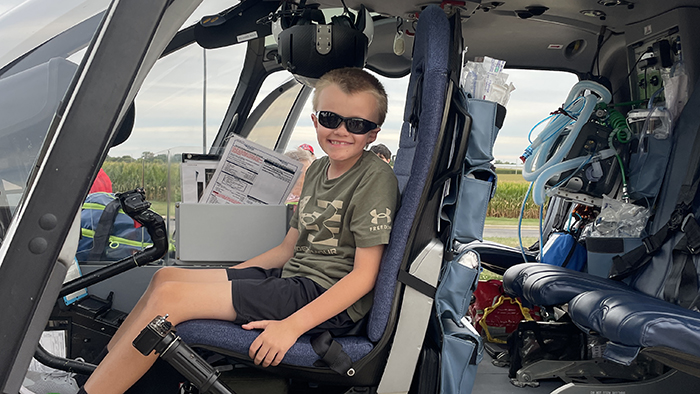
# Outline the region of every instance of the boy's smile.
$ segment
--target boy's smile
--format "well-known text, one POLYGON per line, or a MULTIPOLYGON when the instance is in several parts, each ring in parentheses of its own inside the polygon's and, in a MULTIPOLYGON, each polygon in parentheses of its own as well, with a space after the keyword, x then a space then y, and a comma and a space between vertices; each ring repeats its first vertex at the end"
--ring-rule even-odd
MULTIPOLYGON (((336 129, 326 128, 320 124, 315 114, 311 116, 316 129, 319 145, 328 156, 330 161, 328 177, 330 179, 340 176, 354 165, 363 153, 365 147, 376 139, 379 128, 362 135, 355 134, 348 132, 344 121, 336 129)), ((344 93, 336 84, 331 84, 323 89, 319 94, 318 111, 330 111, 344 117, 356 117, 366 119, 374 122, 378 122, 377 103, 375 98, 370 92, 359 92, 351 95, 344 93)))

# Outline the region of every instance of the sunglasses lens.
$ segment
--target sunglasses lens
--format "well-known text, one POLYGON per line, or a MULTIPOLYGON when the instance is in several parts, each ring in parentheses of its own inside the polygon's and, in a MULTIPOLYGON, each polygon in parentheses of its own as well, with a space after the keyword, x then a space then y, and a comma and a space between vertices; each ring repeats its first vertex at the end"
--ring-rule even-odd
POLYGON ((348 132, 355 134, 365 134, 378 127, 375 123, 369 121, 361 118, 344 118, 339 115, 329 111, 319 111, 317 115, 318 120, 321 125, 326 128, 335 129, 339 127, 341 123, 345 122, 345 126, 348 132))
POLYGON ((320 111, 318 114, 318 119, 320 124, 324 127, 334 129, 340 126, 343 120, 340 116, 332 112, 326 111, 320 111))
POLYGON ((363 134, 370 130, 366 128, 366 123, 369 123, 362 119, 355 118, 345 119, 345 124, 348 131, 355 134, 363 134))

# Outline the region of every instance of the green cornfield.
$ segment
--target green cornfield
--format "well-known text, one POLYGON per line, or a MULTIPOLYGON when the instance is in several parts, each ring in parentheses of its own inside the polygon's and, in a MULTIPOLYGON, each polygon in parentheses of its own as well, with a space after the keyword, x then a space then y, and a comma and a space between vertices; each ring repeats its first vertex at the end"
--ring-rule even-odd
MULTIPOLYGON (((522 202, 528 190, 529 184, 525 183, 505 182, 498 181, 496 192, 489 205, 487 213, 487 217, 496 217, 515 218, 519 217, 521 208, 522 202)), ((523 218, 533 219, 539 217, 539 207, 535 205, 530 197, 526 204, 523 218)))
MULTIPOLYGON (((168 165, 165 157, 156 156, 152 158, 142 159, 108 158, 104 163, 102 168, 110 178, 112 182, 112 187, 114 192, 121 192, 130 190, 140 187, 144 188, 147 199, 152 202, 157 201, 163 202, 167 201, 168 185, 168 165)), ((180 172, 179 161, 172 160, 170 166, 170 197, 172 202, 179 201, 181 197, 180 184, 180 172)))
MULTIPOLYGON (((140 187, 145 189, 147 199, 152 202, 166 202, 168 190, 170 190, 170 203, 181 201, 179 156, 171 159, 169 179, 170 185, 168 189, 168 164, 165 155, 154 156, 150 154, 138 159, 134 159, 130 157, 114 158, 108 157, 102 168, 111 179, 114 192, 121 192, 140 187)), ((497 170, 499 180, 496 192, 489 205, 487 216, 491 217, 514 218, 519 217, 522 202, 528 188, 529 184, 523 180, 521 175, 513 170, 504 170, 497 170)), ((538 208, 529 198, 524 213, 524 218, 539 218, 538 208)))

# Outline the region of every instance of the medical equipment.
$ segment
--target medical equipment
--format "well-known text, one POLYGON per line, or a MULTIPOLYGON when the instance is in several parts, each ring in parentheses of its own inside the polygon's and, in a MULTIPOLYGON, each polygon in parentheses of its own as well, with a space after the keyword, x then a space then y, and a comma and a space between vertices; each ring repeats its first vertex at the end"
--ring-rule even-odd
MULTIPOLYGON (((609 103, 612 98, 611 93, 603 86, 593 81, 581 81, 572 88, 563 106, 553 114, 548 124, 526 150, 523 156, 525 160, 523 171, 523 177, 528 181, 533 182, 532 193, 534 202, 538 205, 543 205, 545 198, 545 187, 552 178, 576 169, 580 170, 591 161, 605 160, 613 156, 615 152, 601 152, 584 147, 588 144, 584 141, 582 147, 590 153, 579 156, 581 152, 573 149, 581 131, 588 122, 598 103, 609 103)), ((599 131, 587 131, 585 135, 597 135, 599 131)), ((598 171, 594 170, 594 176, 598 176, 598 171)))

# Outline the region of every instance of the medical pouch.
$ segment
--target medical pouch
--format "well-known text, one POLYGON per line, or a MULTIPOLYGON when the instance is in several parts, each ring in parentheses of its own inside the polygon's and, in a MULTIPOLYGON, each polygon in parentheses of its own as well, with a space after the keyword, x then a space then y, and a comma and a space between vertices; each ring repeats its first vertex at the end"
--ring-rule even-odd
POLYGON ((577 271, 582 271, 586 266, 587 259, 586 248, 579 244, 572 234, 564 232, 560 232, 551 234, 542 251, 541 262, 547 264, 560 266, 577 271))
POLYGON ((636 248, 642 244, 642 238, 601 237, 586 237, 587 261, 587 271, 589 274, 604 278, 608 278, 612 265, 613 258, 618 255, 621 256, 630 251, 636 248))
POLYGON ((496 190, 497 180, 494 167, 490 163, 493 159, 493 145, 499 130, 503 123, 505 115, 505 107, 490 101, 467 98, 460 91, 459 102, 464 104, 471 121, 469 128, 461 171, 456 177, 447 182, 447 186, 441 206, 441 218, 447 222, 449 231, 445 242, 453 248, 456 241, 465 244, 475 240, 483 240, 483 228, 489 202, 496 190))
POLYGON ((135 221, 122 210, 119 202, 112 193, 99 192, 88 195, 81 211, 81 236, 76 254, 76 258, 81 262, 90 261, 117 261, 130 256, 152 245, 151 238, 145 228, 135 226, 135 221))
POLYGON ((465 164, 469 167, 478 167, 493 161, 493 146, 499 131, 503 124, 506 112, 506 108, 501 105, 491 101, 471 98, 466 98, 467 110, 472 119, 468 145, 465 160, 465 164))
POLYGON ((441 374, 440 394, 467 394, 471 392, 475 378, 478 364, 483 356, 483 343, 480 336, 465 317, 469 307, 473 292, 477 286, 480 269, 479 257, 476 252, 466 249, 457 253, 454 259, 443 262, 443 269, 435 297, 435 305, 441 333, 441 374))
POLYGON ((660 190, 662 184, 669 159, 672 146, 672 138, 661 139, 657 139, 651 136, 645 136, 639 144, 636 153, 631 154, 630 159, 628 181, 629 194, 634 200, 645 198, 655 198, 660 190))
POLYGON ((487 164, 481 167, 464 171, 458 182, 456 190, 450 192, 451 200, 448 196, 445 200, 444 210, 451 223, 450 241, 447 245, 453 245, 455 241, 464 244, 477 240, 483 240, 483 230, 488 208, 488 203, 495 193, 497 181, 495 172, 487 164))
POLYGON ((519 299, 511 297, 505 294, 501 280, 492 279, 487 281, 480 281, 474 294, 474 301, 469 308, 469 314, 476 329, 488 342, 505 344, 507 336, 516 330, 520 322, 524 320, 541 320, 539 307, 530 308, 524 307, 519 299))

